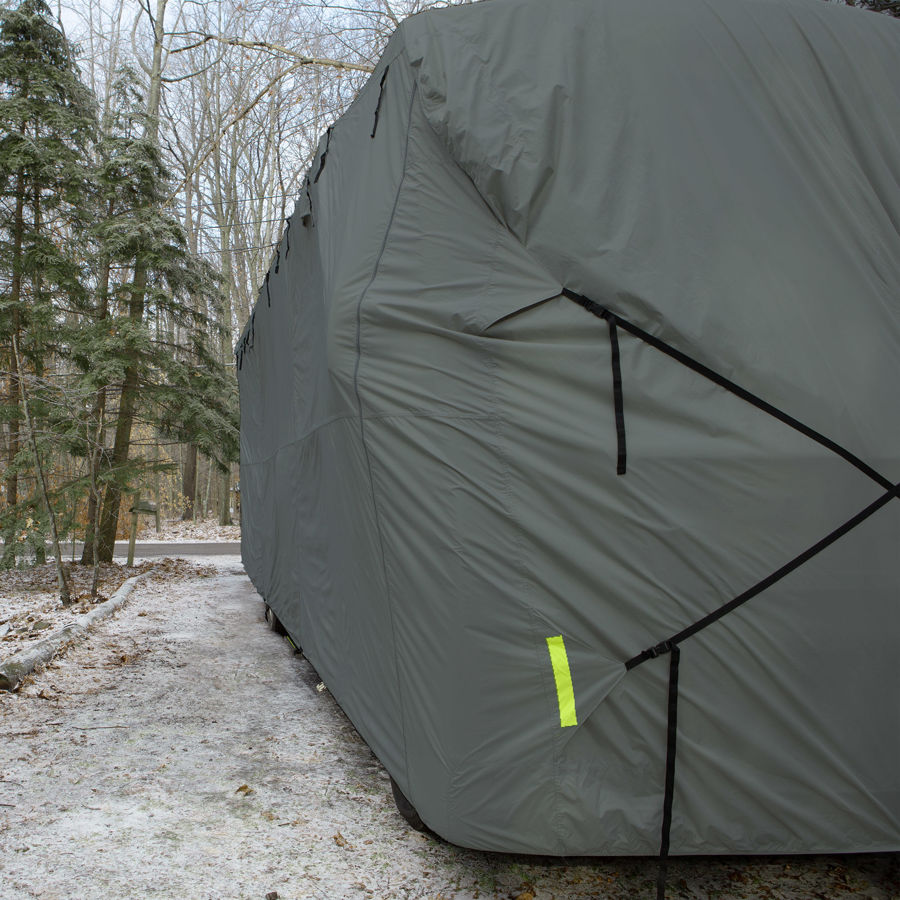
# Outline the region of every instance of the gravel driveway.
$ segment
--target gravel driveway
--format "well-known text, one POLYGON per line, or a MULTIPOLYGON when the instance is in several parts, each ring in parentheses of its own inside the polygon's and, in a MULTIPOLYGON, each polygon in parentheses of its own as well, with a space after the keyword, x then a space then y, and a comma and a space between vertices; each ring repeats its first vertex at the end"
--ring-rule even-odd
MULTIPOLYGON (((654 860, 563 861, 465 851, 409 830, 394 809, 388 777, 328 694, 316 690, 317 677, 309 664, 263 624, 262 605, 235 557, 218 557, 215 576, 139 586, 124 609, 13 694, 0 694, 0 898, 91 898, 314 898, 338 900, 345 898, 519 898, 525 900, 650 897, 655 876, 654 860)), ((900 863, 897 853, 846 857, 684 859, 672 862, 669 897, 900 898, 900 863)))

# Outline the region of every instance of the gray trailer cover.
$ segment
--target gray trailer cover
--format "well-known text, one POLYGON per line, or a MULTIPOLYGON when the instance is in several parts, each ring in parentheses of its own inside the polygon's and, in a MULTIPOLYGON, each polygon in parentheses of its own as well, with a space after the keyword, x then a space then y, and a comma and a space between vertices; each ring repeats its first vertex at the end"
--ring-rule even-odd
POLYGON ((664 799, 672 663, 680 657, 672 853, 900 850, 900 501, 900 21, 814 0, 495 0, 419 15, 402 23, 364 91, 323 141, 238 350, 242 421, 243 559, 252 581, 298 641, 342 707, 431 828, 454 843, 481 849, 559 854, 646 854, 658 851, 664 799), (683 631, 735 598, 746 602, 697 631, 683 631))

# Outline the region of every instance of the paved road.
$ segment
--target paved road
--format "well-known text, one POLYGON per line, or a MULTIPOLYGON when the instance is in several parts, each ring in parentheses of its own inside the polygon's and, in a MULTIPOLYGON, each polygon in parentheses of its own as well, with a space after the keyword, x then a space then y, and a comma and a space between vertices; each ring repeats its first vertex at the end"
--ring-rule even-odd
MULTIPOLYGON (((240 555, 240 542, 221 542, 205 541, 183 542, 154 542, 138 541, 135 546, 135 558, 142 558, 168 556, 205 556, 240 555)), ((128 541, 117 541, 115 547, 115 558, 126 558, 128 554, 128 541)), ((73 553, 71 543, 63 548, 63 558, 72 558, 73 553)), ((79 541, 75 546, 74 555, 79 558, 84 547, 79 541)))

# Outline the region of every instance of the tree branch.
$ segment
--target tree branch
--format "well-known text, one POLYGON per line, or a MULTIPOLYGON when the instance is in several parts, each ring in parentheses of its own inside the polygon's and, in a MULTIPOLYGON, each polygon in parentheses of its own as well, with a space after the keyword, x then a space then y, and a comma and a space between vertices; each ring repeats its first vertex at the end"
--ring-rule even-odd
POLYGON ((236 38, 193 31, 178 32, 181 36, 197 35, 199 39, 194 43, 172 50, 172 54, 192 49, 211 41, 252 50, 262 51, 296 60, 298 65, 319 66, 370 73, 374 71, 374 67, 368 65, 321 57, 311 57, 296 52, 280 44, 261 41, 246 41, 236 38))
POLYGON ((303 67, 309 63, 301 60, 274 76, 269 81, 247 106, 237 114, 234 118, 221 128, 205 152, 198 157, 195 163, 178 185, 170 197, 169 202, 175 199, 190 179, 215 150, 227 132, 235 125, 249 114, 278 81, 303 67))

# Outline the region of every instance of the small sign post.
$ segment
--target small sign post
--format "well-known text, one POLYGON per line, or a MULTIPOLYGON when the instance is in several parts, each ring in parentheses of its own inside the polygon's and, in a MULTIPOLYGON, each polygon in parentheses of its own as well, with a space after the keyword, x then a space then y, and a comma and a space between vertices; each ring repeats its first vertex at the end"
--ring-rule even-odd
POLYGON ((133 567, 134 563, 134 558, 138 516, 142 514, 155 516, 156 531, 159 533, 159 513, 157 505, 151 501, 141 500, 139 493, 135 499, 130 511, 132 517, 127 562, 127 567, 133 567))

